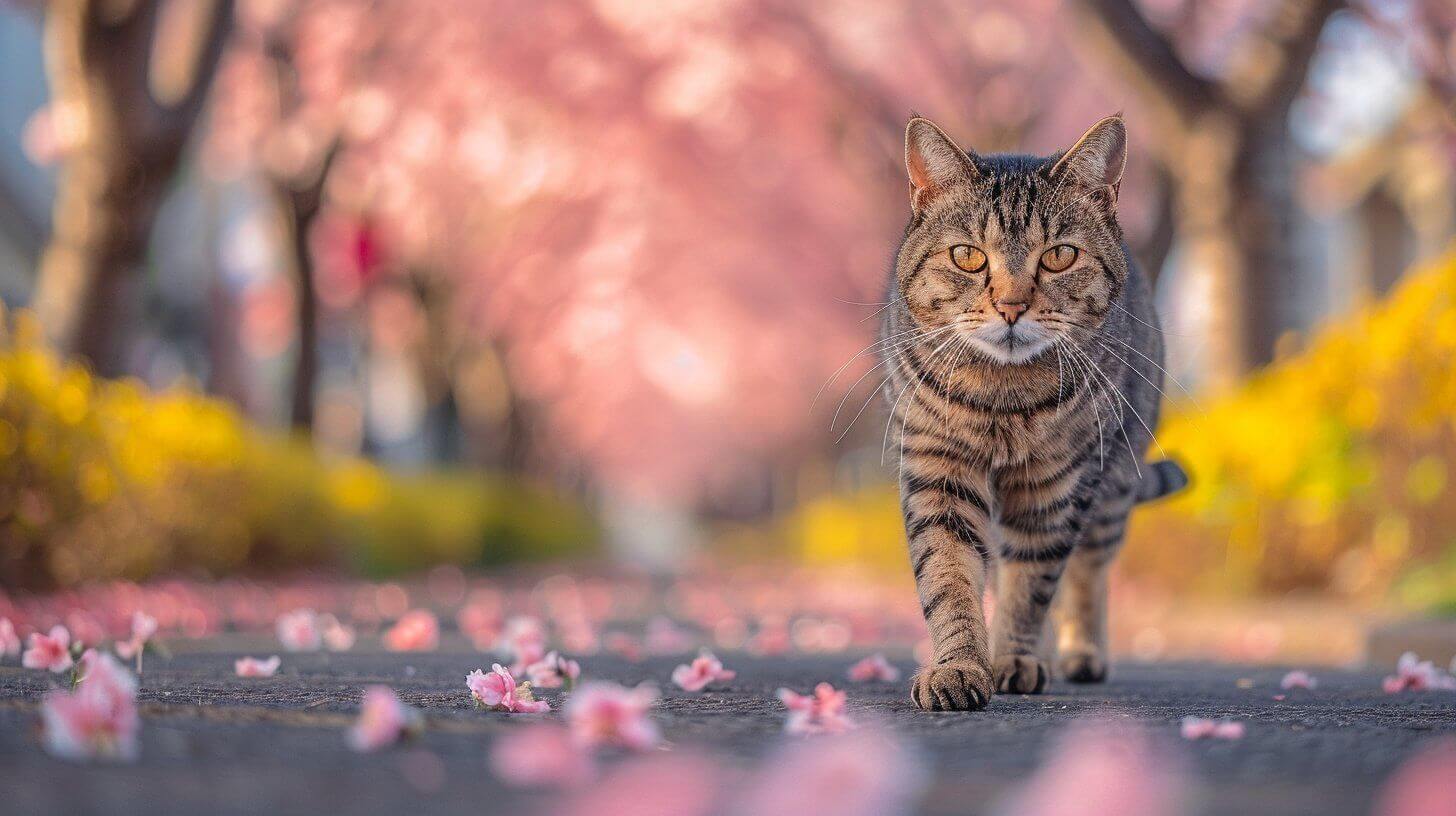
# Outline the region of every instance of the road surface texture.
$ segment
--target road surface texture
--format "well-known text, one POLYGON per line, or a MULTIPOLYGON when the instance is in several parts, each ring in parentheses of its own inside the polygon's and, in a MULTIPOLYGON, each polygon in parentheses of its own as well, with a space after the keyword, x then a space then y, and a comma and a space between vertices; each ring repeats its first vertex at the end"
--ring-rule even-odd
MULTIPOLYGON (((278 677, 246 680, 233 677, 233 659, 244 653, 264 657, 276 650, 263 644, 224 640, 180 646, 171 659, 149 658, 139 693, 143 717, 142 756, 135 765, 74 765, 50 758, 39 748, 37 704, 52 678, 8 663, 0 669, 0 812, 9 816, 38 813, 174 814, 286 813, 537 813, 550 810, 548 796, 504 789, 487 768, 488 745, 525 716, 473 711, 463 680, 469 669, 490 667, 488 657, 463 650, 403 655, 368 652, 286 655, 278 677), (353 754, 344 745, 344 729, 353 721, 363 686, 386 683, 426 714, 427 731, 413 746, 370 755, 353 754)), ((636 664, 605 656, 583 661, 586 675, 631 684, 651 679, 664 693, 654 714, 670 744, 711 750, 727 764, 747 767, 781 743, 784 711, 774 694, 782 685, 806 692, 821 679, 849 689, 851 711, 857 718, 881 720, 934 761, 934 773, 919 806, 924 814, 982 813, 1035 770, 1066 725, 1083 714, 1137 720, 1179 748, 1195 779, 1191 812, 1203 814, 1364 814, 1388 774, 1423 743, 1456 733, 1456 693, 1383 694, 1379 674, 1319 671, 1317 690, 1291 692, 1279 702, 1281 669, 1189 664, 1120 665, 1104 686, 1074 686, 1058 682, 1040 696, 997 696, 986 711, 972 714, 926 714, 911 708, 907 682, 847 684, 843 675, 850 658, 721 656, 739 675, 720 692, 684 694, 666 681, 678 658, 652 658, 636 664), (1188 715, 1237 719, 1248 724, 1243 740, 1182 742, 1177 735, 1179 720, 1188 715)), ((559 717, 560 694, 546 692, 556 709, 559 717)), ((908 676, 912 666, 903 659, 894 661, 908 676)))

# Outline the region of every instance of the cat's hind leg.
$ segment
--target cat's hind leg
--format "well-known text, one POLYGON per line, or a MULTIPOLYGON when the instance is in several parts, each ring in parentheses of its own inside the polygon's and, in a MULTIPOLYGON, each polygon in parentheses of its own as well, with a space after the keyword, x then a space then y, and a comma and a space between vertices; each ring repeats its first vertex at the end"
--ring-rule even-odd
POLYGON ((1055 614, 1057 624, 1058 668, 1063 679, 1077 683, 1095 683, 1105 681, 1109 671, 1108 625, 1108 572, 1123 539, 1128 515, 1132 505, 1131 496, 1108 501, 1093 509, 1087 534, 1069 558, 1055 614))

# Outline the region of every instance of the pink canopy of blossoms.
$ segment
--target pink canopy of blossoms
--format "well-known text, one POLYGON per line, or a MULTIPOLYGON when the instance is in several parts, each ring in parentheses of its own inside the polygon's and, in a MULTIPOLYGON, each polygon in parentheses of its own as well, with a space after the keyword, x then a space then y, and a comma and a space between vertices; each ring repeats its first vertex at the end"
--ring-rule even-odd
POLYGON ((544 412, 555 454, 586 462, 601 482, 635 493, 682 495, 711 489, 714 481, 832 439, 825 417, 809 412, 814 394, 836 368, 869 342, 890 252, 908 213, 899 141, 911 111, 937 116, 960 137, 985 149, 1055 150, 1115 105, 1087 92, 1086 72, 1075 96, 1063 93, 1077 65, 1058 32, 1039 25, 1055 2, 882 4, 848 0, 809 4, 756 0, 656 3, 574 0, 522 3, 509 0, 248 0, 240 4, 240 34, 222 66, 208 146, 208 165, 226 174, 259 167, 284 178, 305 178, 328 163, 324 211, 313 235, 321 299, 336 310, 360 303, 381 274, 424 269, 449 292, 455 322, 502 352, 510 386, 544 412), (281 101, 268 41, 281 43, 299 77, 296 97, 281 101))

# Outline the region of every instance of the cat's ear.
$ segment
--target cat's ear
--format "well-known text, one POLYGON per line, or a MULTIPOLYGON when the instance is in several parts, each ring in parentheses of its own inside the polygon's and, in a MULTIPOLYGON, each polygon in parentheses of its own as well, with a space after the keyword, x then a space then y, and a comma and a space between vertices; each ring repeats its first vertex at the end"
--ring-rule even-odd
POLYGON ((1112 201, 1116 201, 1127 158, 1127 141, 1125 125, 1120 113, 1103 119, 1094 125, 1069 149, 1059 159, 1051 170, 1051 177, 1055 180, 1067 175, 1074 181, 1093 188, 1110 188, 1112 201))
POLYGON ((936 198, 957 182, 973 177, 977 171, 967 154, 958 147, 933 122, 916 116, 908 123, 906 133, 905 158, 912 211, 918 215, 936 198))

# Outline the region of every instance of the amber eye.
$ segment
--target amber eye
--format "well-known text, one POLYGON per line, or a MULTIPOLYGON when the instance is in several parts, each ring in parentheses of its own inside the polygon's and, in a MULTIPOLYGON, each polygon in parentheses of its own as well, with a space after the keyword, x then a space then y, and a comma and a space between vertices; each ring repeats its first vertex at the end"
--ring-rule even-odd
POLYGON ((951 247, 950 252, 951 259, 956 266, 965 272, 978 272, 984 269, 988 260, 986 254, 980 249, 967 245, 956 245, 951 247))
POLYGON ((1078 257, 1078 250, 1070 245, 1063 244, 1052 248, 1043 253, 1040 260, 1040 265, 1045 269, 1052 272, 1061 272, 1070 267, 1078 257))

